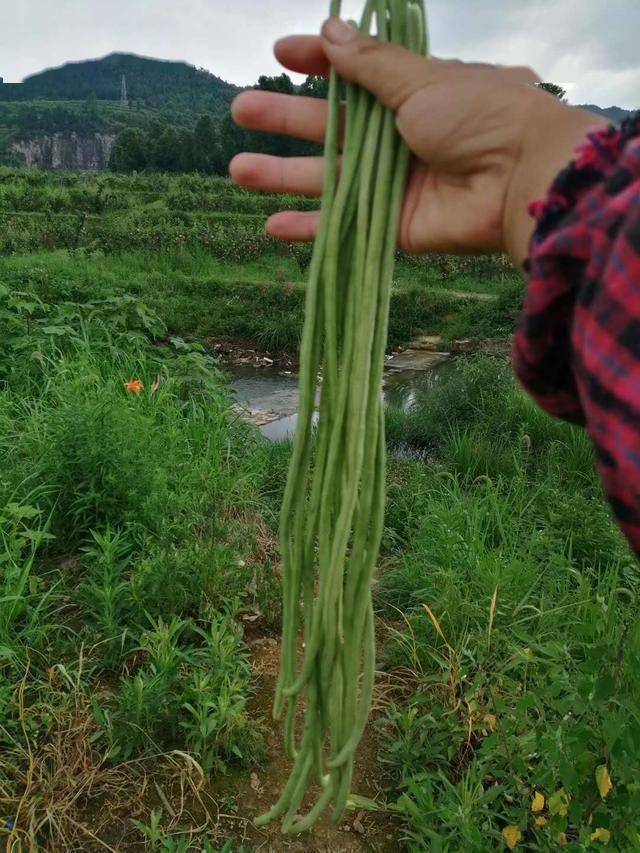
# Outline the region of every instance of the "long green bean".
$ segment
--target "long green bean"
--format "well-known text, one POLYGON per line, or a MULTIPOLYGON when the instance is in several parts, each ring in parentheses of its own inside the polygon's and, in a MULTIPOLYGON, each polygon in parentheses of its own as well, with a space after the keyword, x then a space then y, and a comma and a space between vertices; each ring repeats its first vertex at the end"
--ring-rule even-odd
MULTIPOLYGON (((333 820, 339 820, 347 802, 352 780, 354 755, 365 728, 374 687, 375 642, 371 584, 382 533, 384 510, 385 449, 381 388, 396 237, 409 159, 408 151, 396 132, 394 115, 366 91, 350 83, 346 86, 345 135, 338 178, 340 81, 332 69, 329 86, 329 115, 325 143, 325 177, 320 227, 314 248, 307 291, 301 353, 299 416, 281 514, 280 538, 283 563, 283 622, 281 663, 274 705, 276 718, 286 711, 285 747, 293 762, 292 772, 277 804, 257 821, 260 825, 283 816, 283 832, 298 833, 307 830, 333 800, 333 820), (314 772, 321 792, 305 816, 298 815, 314 772), (320 370, 322 381, 317 432, 314 440, 313 421, 320 370), (302 661, 298 666, 301 639, 304 643, 302 661), (296 748, 296 727, 303 728, 296 748)), ((377 38, 426 53, 426 25, 422 0, 367 0, 359 28, 368 35, 375 20, 377 38)), ((340 14, 340 0, 331 0, 331 15, 340 14)))

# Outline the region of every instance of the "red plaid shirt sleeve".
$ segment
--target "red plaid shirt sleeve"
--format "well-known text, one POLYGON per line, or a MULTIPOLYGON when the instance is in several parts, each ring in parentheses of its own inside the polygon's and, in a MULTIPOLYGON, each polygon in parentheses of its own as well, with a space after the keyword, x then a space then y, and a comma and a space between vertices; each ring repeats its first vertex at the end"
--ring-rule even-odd
POLYGON ((517 375, 536 401, 552 415, 586 426, 594 442, 603 483, 616 517, 636 552, 640 553, 640 113, 621 126, 592 133, 578 150, 574 161, 557 177, 546 199, 532 204, 530 210, 537 223, 527 264, 529 279, 525 303, 514 342, 514 364, 517 375))

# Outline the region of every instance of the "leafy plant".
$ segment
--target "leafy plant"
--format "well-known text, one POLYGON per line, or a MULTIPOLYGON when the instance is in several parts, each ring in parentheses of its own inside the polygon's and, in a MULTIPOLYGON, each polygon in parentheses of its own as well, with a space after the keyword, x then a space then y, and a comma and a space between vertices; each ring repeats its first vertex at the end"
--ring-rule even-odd
POLYGON ((189 621, 175 617, 167 624, 160 620, 142 633, 138 652, 146 661, 135 676, 123 679, 114 704, 97 708, 98 719, 110 741, 112 758, 127 758, 149 749, 176 748, 182 741, 208 771, 213 767, 224 768, 227 758, 243 759, 254 754, 256 732, 247 717, 246 708, 250 671, 246 657, 242 651, 240 638, 227 617, 213 616, 207 632, 189 621))

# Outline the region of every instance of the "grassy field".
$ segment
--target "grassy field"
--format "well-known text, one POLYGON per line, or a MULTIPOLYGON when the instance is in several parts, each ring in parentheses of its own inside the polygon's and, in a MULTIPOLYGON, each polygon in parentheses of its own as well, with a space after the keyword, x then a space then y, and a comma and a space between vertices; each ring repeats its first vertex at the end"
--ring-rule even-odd
MULTIPOLYGON (((263 195, 258 197, 234 188, 224 179, 195 176, 133 176, 103 175, 89 178, 0 169, 0 256, 5 256, 2 275, 10 287, 33 292, 46 301, 98 299, 116 294, 135 294, 158 312, 172 332, 200 339, 219 335, 249 338, 268 348, 296 348, 301 333, 305 275, 310 258, 310 246, 280 244, 264 235, 265 216, 281 208, 314 207, 314 201, 263 195)), ((391 309, 390 346, 408 342, 417 332, 442 332, 446 337, 507 334, 513 326, 522 294, 521 282, 503 260, 481 257, 457 261, 444 257, 425 259, 400 257, 391 309), (479 292, 498 297, 495 302, 484 302, 464 296, 479 292)))
MULTIPOLYGON (((252 198, 217 179, 152 176, 82 178, 0 170, 0 699, 0 827, 11 850, 296 851, 459 851, 640 849, 640 717, 640 630, 636 563, 609 516, 586 435, 545 416, 517 389, 506 361, 484 357, 467 357, 407 409, 386 412, 390 458, 384 540, 376 580, 379 651, 375 710, 360 753, 352 809, 337 828, 324 823, 302 840, 282 840, 276 826, 258 832, 250 821, 273 802, 288 768, 269 714, 277 662, 280 600, 277 519, 290 447, 266 442, 235 414, 227 382, 210 354, 215 337, 245 338, 269 349, 294 351, 300 334, 308 248, 276 245, 262 235, 264 216, 279 204, 275 197, 252 198)), ((464 338, 506 337, 512 332, 523 286, 501 259, 400 258, 394 285, 390 345, 408 342, 417 332, 464 338)))

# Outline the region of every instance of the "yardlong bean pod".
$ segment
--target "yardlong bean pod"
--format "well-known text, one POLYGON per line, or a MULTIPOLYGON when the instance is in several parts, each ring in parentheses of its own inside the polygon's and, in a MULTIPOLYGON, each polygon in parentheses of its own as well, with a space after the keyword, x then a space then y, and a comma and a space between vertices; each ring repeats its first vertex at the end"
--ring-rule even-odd
MULTIPOLYGON (((278 803, 258 820, 259 825, 283 816, 283 832, 298 833, 307 830, 333 800, 333 819, 339 820, 350 792, 354 754, 366 725, 374 683, 375 645, 371 582, 381 538, 384 512, 385 445, 381 390, 396 236, 409 159, 408 151, 396 131, 394 115, 367 92, 350 83, 346 86, 345 135, 338 179, 339 79, 332 69, 329 87, 329 115, 325 143, 326 165, 321 220, 310 269, 301 352, 299 416, 281 514, 281 546, 283 562, 283 624, 281 664, 274 705, 276 718, 286 711, 285 746, 294 766, 278 803), (316 802, 303 817, 298 814, 313 778, 320 786, 316 802), (318 426, 314 442, 313 421, 320 369, 322 376, 318 426), (302 662, 298 665, 301 639, 304 643, 302 662), (296 748, 296 727, 303 728, 296 748)), ((390 40, 418 52, 426 52, 426 28, 423 4, 414 0, 367 0, 359 27, 368 34, 374 22, 378 39, 390 40)), ((332 0, 331 15, 339 15, 340 1, 332 0)))

